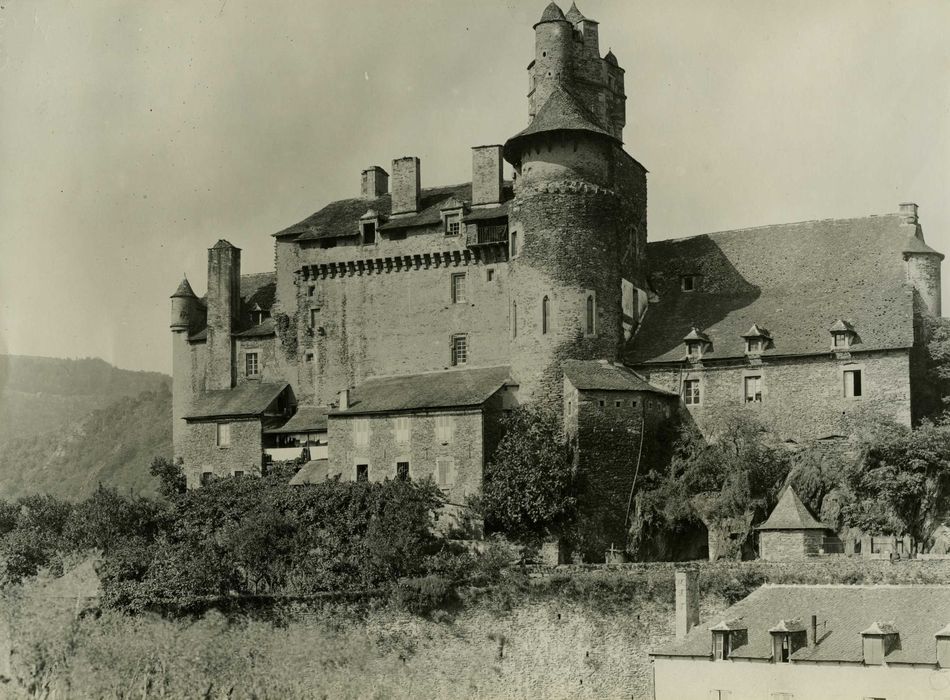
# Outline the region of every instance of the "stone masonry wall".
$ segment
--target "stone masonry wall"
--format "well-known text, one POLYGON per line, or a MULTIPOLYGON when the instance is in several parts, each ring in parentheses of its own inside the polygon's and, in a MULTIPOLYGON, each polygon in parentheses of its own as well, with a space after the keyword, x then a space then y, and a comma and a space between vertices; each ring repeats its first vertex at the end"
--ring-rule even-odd
POLYGON ((757 367, 742 359, 728 365, 707 363, 704 367, 685 368, 681 366, 661 368, 645 365, 638 368, 652 384, 681 394, 682 382, 691 378, 700 380, 701 404, 681 407, 704 432, 714 427, 716 420, 729 410, 746 410, 773 428, 781 438, 798 440, 850 434, 849 422, 866 412, 879 412, 907 425, 911 424, 911 396, 909 354, 905 349, 885 352, 853 353, 850 359, 836 359, 830 355, 824 356, 768 359, 757 367), (862 369, 863 396, 859 398, 844 398, 842 373, 846 369, 862 369), (743 403, 744 378, 750 375, 762 376, 762 403, 743 403))
POLYGON ((356 480, 356 464, 368 464, 370 481, 379 481, 396 478, 396 462, 409 461, 410 478, 420 481, 430 476, 437 482, 437 459, 444 458, 454 459, 455 475, 454 484, 444 489, 450 503, 464 504, 467 496, 480 490, 484 460, 483 421, 481 410, 471 410, 392 415, 348 416, 337 414, 331 415, 328 426, 328 440, 331 446, 329 458, 331 473, 340 472, 342 480, 356 480), (453 426, 452 435, 447 442, 436 441, 436 422, 437 416, 449 417, 453 426), (396 422, 398 418, 409 418, 409 442, 397 443, 396 422), (357 443, 357 421, 367 421, 369 429, 365 443, 357 443))
POLYGON ((250 381, 269 383, 275 383, 286 380, 286 376, 278 364, 277 339, 273 336, 268 337, 237 338, 235 355, 236 367, 236 385, 240 386, 250 381), (249 352, 256 352, 258 356, 259 375, 255 378, 249 378, 246 373, 246 357, 249 352))
POLYGON ((766 561, 793 561, 805 559, 805 544, 803 531, 762 531, 759 536, 759 558, 766 561))
POLYGON ((188 423, 185 427, 180 456, 184 459, 184 469, 189 489, 198 486, 202 472, 211 472, 220 477, 231 476, 235 470, 241 470, 248 474, 260 474, 262 459, 261 426, 260 419, 230 421, 230 446, 226 448, 216 447, 216 422, 188 423))

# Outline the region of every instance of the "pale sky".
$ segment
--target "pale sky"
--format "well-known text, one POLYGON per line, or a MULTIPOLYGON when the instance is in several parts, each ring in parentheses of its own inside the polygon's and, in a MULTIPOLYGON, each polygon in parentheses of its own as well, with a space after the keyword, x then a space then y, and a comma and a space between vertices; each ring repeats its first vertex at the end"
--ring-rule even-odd
MULTIPOLYGON (((547 3, 540 1, 357 2, 228 0, 0 2, 0 352, 71 357, 99 356, 121 367, 170 371, 169 297, 185 272, 199 295, 206 289, 206 250, 222 237, 243 249, 244 272, 273 270, 273 232, 298 221, 334 199, 358 195, 360 170, 405 155, 420 156, 423 187, 469 181, 472 145, 500 143, 527 125, 527 64, 533 55, 533 25, 547 3)), ((928 243, 950 253, 950 1, 582 0, 579 10, 600 22, 601 50, 613 49, 626 73, 627 110, 626 149, 649 169, 649 235, 652 240, 773 223, 895 212, 902 201, 917 201, 928 243)))

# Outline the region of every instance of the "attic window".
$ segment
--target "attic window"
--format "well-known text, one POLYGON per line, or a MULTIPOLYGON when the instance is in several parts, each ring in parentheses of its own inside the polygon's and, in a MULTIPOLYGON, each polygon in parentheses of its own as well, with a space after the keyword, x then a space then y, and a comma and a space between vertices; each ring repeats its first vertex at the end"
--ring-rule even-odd
POLYGON ((699 275, 683 275, 681 278, 681 290, 685 292, 691 292, 696 290, 699 285, 699 275))
POLYGON ((700 359, 702 356, 704 343, 697 341, 691 341, 687 343, 687 354, 690 359, 700 359))
POLYGON ((727 631, 715 631, 713 634, 713 656, 715 660, 728 660, 730 656, 730 633, 727 631))
POLYGON ((761 353, 764 349, 764 340, 761 338, 748 338, 746 341, 746 352, 749 354, 754 354, 761 353))
POLYGON ((363 245, 374 245, 376 242, 376 236, 377 230, 375 221, 369 221, 361 223, 362 239, 363 245))
POLYGON ((833 340, 833 346, 836 348, 846 348, 850 347, 850 333, 846 332, 832 332, 833 340))
POLYGON ((444 218, 445 226, 445 235, 459 235, 461 228, 460 213, 452 213, 450 214, 446 214, 444 218))

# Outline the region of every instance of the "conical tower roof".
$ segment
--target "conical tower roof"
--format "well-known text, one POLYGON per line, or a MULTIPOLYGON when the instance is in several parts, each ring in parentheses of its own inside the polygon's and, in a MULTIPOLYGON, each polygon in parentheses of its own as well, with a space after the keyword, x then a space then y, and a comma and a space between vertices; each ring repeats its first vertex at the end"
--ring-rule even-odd
POLYGON ((811 513, 795 492, 791 485, 786 485, 775 507, 766 522, 758 526, 757 530, 826 530, 831 529, 817 520, 811 513))
POLYGON ((555 2, 550 2, 543 12, 541 18, 534 26, 547 22, 566 21, 565 15, 560 8, 555 2))
POLYGON ((186 277, 184 277, 171 297, 171 298, 182 297, 188 297, 197 298, 197 297, 186 277))
POLYGON ((557 84, 553 89, 550 95, 534 117, 528 127, 509 139, 504 146, 504 157, 513 164, 518 159, 516 145, 527 137, 540 133, 562 131, 580 131, 600 135, 619 143, 618 139, 598 125, 596 118, 572 95, 562 85, 557 84))
POLYGON ((575 2, 574 4, 573 1, 569 10, 565 16, 566 19, 573 24, 577 24, 579 22, 584 20, 585 18, 581 12, 578 9, 575 2))
POLYGON ((922 239, 912 234, 908 239, 902 251, 903 255, 914 254, 934 255, 939 256, 941 260, 946 256, 927 245, 922 239))

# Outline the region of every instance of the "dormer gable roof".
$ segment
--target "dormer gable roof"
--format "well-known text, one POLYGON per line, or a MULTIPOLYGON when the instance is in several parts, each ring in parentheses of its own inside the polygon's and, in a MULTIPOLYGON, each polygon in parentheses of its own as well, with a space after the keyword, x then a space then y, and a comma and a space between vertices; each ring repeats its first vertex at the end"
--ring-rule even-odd
POLYGON ((863 636, 878 636, 898 634, 897 628, 893 622, 887 622, 875 621, 866 629, 859 633, 863 636))
POLYGON ((760 338, 771 339, 771 335, 768 330, 761 327, 757 324, 753 323, 752 327, 745 333, 740 336, 744 338, 760 338))
POLYGON ((709 343, 710 341, 708 335, 704 332, 695 327, 692 327, 689 333, 683 338, 683 342, 698 341, 709 343))

